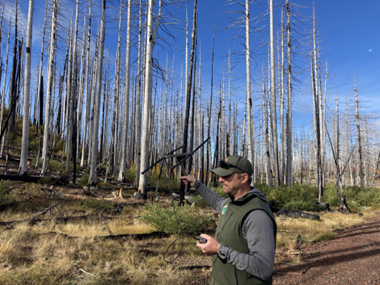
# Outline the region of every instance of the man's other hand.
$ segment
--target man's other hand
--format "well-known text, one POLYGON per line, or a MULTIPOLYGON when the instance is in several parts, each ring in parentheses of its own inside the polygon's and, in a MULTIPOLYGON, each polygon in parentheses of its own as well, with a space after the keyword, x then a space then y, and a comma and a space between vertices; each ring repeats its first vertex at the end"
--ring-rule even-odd
POLYGON ((203 252, 203 253, 211 255, 212 254, 217 254, 219 250, 220 245, 217 240, 210 236, 205 234, 203 234, 199 235, 207 240, 208 241, 204 244, 203 244, 198 241, 197 240, 197 245, 203 252))
POLYGON ((189 175, 185 176, 181 176, 180 178, 184 183, 186 186, 190 185, 190 187, 193 187, 195 183, 196 179, 193 177, 189 175))

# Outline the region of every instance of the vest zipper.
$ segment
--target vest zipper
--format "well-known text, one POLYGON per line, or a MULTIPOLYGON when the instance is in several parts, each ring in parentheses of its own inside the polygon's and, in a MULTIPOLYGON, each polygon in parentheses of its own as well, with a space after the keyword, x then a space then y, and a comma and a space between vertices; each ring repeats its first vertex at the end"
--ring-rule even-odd
POLYGON ((234 269, 236 284, 238 285, 239 284, 236 270, 236 268, 234 265, 234 269))
POLYGON ((232 212, 226 221, 223 225, 222 230, 223 231, 226 224, 229 220, 233 214, 233 212, 232 212))

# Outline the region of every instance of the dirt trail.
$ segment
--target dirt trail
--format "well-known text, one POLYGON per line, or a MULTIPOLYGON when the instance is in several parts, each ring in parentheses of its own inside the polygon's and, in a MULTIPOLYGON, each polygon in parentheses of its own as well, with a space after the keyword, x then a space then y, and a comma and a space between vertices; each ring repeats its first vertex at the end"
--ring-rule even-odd
POLYGON ((288 256, 284 262, 275 265, 274 284, 305 284, 309 285, 314 284, 380 284, 380 212, 375 218, 364 218, 365 222, 362 224, 337 230, 337 235, 334 239, 327 242, 321 242, 309 245, 301 248, 302 253, 298 264, 292 263, 294 256, 288 256))

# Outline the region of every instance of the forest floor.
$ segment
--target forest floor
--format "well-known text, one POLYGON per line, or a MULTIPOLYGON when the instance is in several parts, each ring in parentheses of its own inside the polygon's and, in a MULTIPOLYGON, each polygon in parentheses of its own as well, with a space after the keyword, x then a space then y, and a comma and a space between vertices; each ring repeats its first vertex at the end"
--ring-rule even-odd
POLYGON ((276 252, 276 259, 274 279, 273 284, 352 284, 380 284, 380 211, 378 211, 376 216, 371 218, 364 218, 364 223, 349 227, 337 229, 335 237, 330 241, 313 243, 301 248, 300 253, 296 255, 283 252, 276 252))
MULTIPOLYGON (((294 250, 290 250, 284 251, 280 250, 276 250, 275 267, 273 278, 273 284, 311 285, 328 284, 355 285, 380 284, 380 210, 373 212, 377 216, 369 218, 364 218, 364 223, 349 227, 340 228, 335 231, 336 236, 329 241, 317 242, 302 246, 299 252, 294 250)), ((194 282, 201 281, 200 283, 191 283, 194 284, 208 284, 204 281, 210 280, 211 274, 211 269, 206 275, 204 271, 199 270, 193 272, 194 282), (194 278, 199 274, 199 279, 194 278)), ((211 262, 204 264, 211 265, 211 262)))
MULTIPOLYGON (((176 237, 164 237, 135 240, 117 235, 149 233, 155 230, 137 220, 146 203, 157 203, 150 199, 142 203, 132 197, 133 190, 123 190, 124 198, 113 198, 112 191, 117 192, 121 186, 109 184, 93 191, 99 198, 84 195, 83 187, 76 185, 50 185, 63 178, 57 173, 52 173, 53 179, 45 179, 45 184, 10 181, 7 185, 17 198, 15 206, 0 210, 0 284, 166 284, 208 284, 211 277, 212 258, 201 253, 192 239, 187 239, 181 256, 173 263, 165 263, 163 259, 168 246, 176 237), (38 218, 33 224, 29 223, 35 214, 55 204, 59 203, 59 210, 53 210, 38 218), (82 222, 71 218, 74 217, 86 217, 82 222), (112 235, 117 238, 108 239, 98 238, 112 235), (23 221, 22 223, 6 224, 11 221, 23 221), (70 217, 64 223, 62 219, 70 217)), ((333 238, 327 241, 303 243, 300 250, 282 248, 276 251, 275 267, 272 284, 380 284, 380 210, 375 209, 368 214, 364 212, 364 221, 353 226, 342 227, 336 230, 333 238)), ((170 207, 170 197, 162 196, 160 202, 170 207)), ((293 223, 291 218, 282 218, 277 222, 293 223)), ((16 169, 10 167, 8 175, 15 175, 16 169)), ((357 213, 343 214, 358 218, 357 213)), ((177 252, 173 251, 172 258, 177 252)))

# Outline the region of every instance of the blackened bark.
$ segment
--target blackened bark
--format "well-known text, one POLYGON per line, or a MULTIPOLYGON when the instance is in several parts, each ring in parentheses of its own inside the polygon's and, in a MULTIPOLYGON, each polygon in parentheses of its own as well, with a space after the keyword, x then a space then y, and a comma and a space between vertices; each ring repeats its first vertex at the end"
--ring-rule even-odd
MULTIPOLYGON (((193 22, 192 39, 192 45, 190 55, 190 69, 187 82, 186 99, 185 121, 184 132, 183 145, 185 145, 184 150, 183 148, 183 153, 187 153, 188 149, 187 145, 188 143, 188 134, 190 114, 191 92, 192 83, 192 79, 194 63, 195 38, 195 34, 197 23, 196 24, 197 14, 197 0, 194 0, 193 22)), ((180 190, 180 203, 184 200, 185 186, 182 180, 181 179, 180 190)), ((186 169, 186 162, 183 164, 185 169, 186 169)))
MULTIPOLYGON (((209 138, 211 135, 211 131, 210 133, 211 125, 211 118, 212 112, 211 114, 212 107, 213 87, 213 67, 214 57, 215 37, 215 25, 214 23, 213 42, 212 50, 211 69, 211 85, 210 98, 210 102, 208 114, 208 131, 207 133, 209 138)), ((209 167, 209 158, 211 150, 211 140, 209 140, 207 144, 206 163, 206 183, 208 183, 209 167)))
POLYGON ((43 78, 44 78, 41 74, 41 77, 39 89, 39 121, 39 125, 42 126, 43 124, 43 109, 44 99, 43 101, 44 95, 44 82, 43 78))

